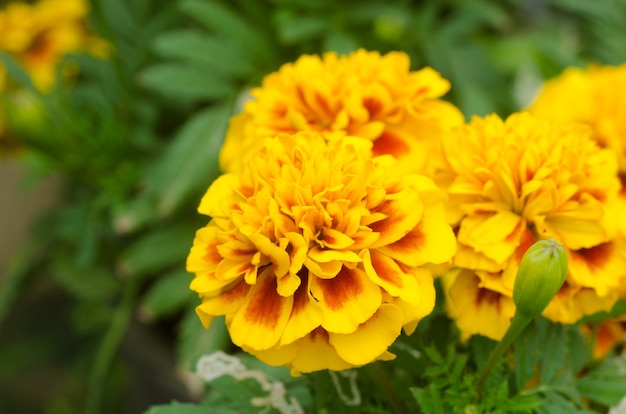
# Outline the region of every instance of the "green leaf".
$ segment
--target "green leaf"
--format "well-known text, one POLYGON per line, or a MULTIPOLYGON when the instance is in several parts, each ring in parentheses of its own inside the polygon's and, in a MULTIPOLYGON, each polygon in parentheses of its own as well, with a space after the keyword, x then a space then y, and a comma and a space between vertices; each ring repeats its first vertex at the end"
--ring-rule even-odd
POLYGON ((151 317, 159 318, 173 314, 181 309, 197 296, 189 288, 189 284, 192 278, 190 274, 183 270, 173 272, 158 279, 156 283, 148 290, 143 300, 143 305, 151 317))
POLYGON ((87 266, 83 267, 64 255, 57 255, 53 261, 54 276, 62 287, 68 292, 81 300, 92 301, 103 300, 119 292, 121 286, 120 282, 112 272, 108 272, 103 268, 87 266))
POLYGON ((330 25, 330 21, 326 18, 319 16, 298 16, 287 10, 282 10, 277 13, 275 20, 279 37, 282 42, 290 45, 305 42, 322 36, 328 29, 330 25))
POLYGON ((250 77, 254 72, 254 66, 250 61, 248 53, 234 47, 230 42, 210 36, 197 29, 185 29, 164 33, 156 38, 153 45, 155 51, 162 56, 186 61, 203 67, 206 71, 218 72, 222 78, 238 77, 250 77))
POLYGON ((216 1, 192 0, 183 0, 180 7, 182 11, 219 35, 224 39, 229 39, 256 56, 263 59, 267 59, 271 58, 271 52, 274 48, 260 31, 256 30, 253 22, 249 22, 242 18, 238 13, 216 1))
POLYGON ((583 396, 591 400, 605 405, 612 406, 619 403, 626 393, 626 377, 624 374, 626 371, 626 356, 617 356, 606 359, 595 369, 588 373, 577 382, 578 389, 583 396))
POLYGON ((183 101, 212 100, 225 98, 234 94, 234 86, 226 79, 220 76, 216 73, 207 72, 204 68, 187 65, 182 65, 178 63, 161 63, 149 67, 140 74, 139 80, 142 86, 155 92, 161 94, 183 101))
POLYGON ((440 392, 432 384, 425 389, 421 388, 410 388, 411 391, 415 399, 422 411, 426 414, 444 414, 445 412, 440 392))
POLYGON ((219 173, 217 160, 219 151, 231 113, 230 105, 223 105, 210 108, 196 114, 188 120, 175 137, 169 147, 165 149, 163 157, 157 161, 146 178, 148 187, 157 196, 157 211, 163 216, 168 216, 185 200, 192 195, 199 197, 209 186, 219 173))
MULTIPOLYGON (((154 406, 143 413, 145 414, 208 414, 208 406, 185 403, 173 402, 171 404, 167 405, 154 406)), ((217 407, 211 407, 210 412, 216 414, 238 414, 234 411, 217 407)))
POLYGON ((6 71, 9 77, 16 81, 19 85, 28 89, 35 92, 35 88, 29 75, 13 58, 4 52, 0 52, 0 62, 6 71))
POLYGON ((121 273, 132 277, 143 277, 148 276, 165 268, 176 264, 183 269, 186 257, 192 244, 194 234, 197 229, 196 223, 190 222, 183 222, 175 225, 156 227, 149 233, 139 239, 127 249, 123 255, 119 265, 121 273))
POLYGON ((216 317, 212 322, 208 330, 204 328, 194 310, 192 309, 186 313, 182 320, 180 330, 177 352, 177 360, 180 365, 190 369, 195 370, 195 364, 202 355, 208 354, 218 350, 225 350, 231 343, 229 335, 227 331, 223 317, 216 317))
POLYGON ((550 383, 553 379, 559 369, 563 367, 565 361, 565 357, 568 353, 567 341, 568 337, 567 332, 567 328, 560 324, 552 323, 548 330, 548 335, 546 339, 541 345, 542 354, 540 372, 540 378, 542 384, 550 383))

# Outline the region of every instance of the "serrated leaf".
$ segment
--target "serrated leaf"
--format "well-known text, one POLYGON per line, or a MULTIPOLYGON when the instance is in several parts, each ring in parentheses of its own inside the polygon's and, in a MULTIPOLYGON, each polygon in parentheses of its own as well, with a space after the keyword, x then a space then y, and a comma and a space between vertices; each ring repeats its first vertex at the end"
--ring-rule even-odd
POLYGON ((444 414, 445 412, 440 392, 432 385, 424 389, 416 388, 410 389, 414 397, 420 408, 424 414, 444 414))
POLYGON ((155 40, 153 46, 154 50, 163 57, 175 58, 190 62, 204 68, 209 71, 219 72, 220 76, 224 78, 239 77, 250 77, 254 72, 254 67, 250 60, 247 52, 233 46, 230 42, 210 36, 197 29, 184 29, 161 34, 155 40))
POLYGON ((256 56, 263 59, 267 59, 271 57, 271 51, 274 49, 261 32, 256 30, 253 22, 249 22, 242 18, 238 13, 216 1, 209 2, 202 0, 184 0, 180 6, 182 11, 219 35, 223 38, 235 42, 256 56))
POLYGON ((228 97, 234 94, 234 85, 224 78, 215 73, 208 72, 203 68, 175 63, 161 63, 149 67, 140 74, 139 81, 142 86, 155 92, 180 100, 186 101, 209 100, 216 100, 228 97))
POLYGON ((149 289, 145 295, 142 305, 146 308, 150 315, 158 318, 170 315, 178 311, 190 303, 188 302, 198 296, 189 289, 189 284, 192 278, 190 274, 183 269, 183 270, 173 272, 158 279, 154 285, 149 289))
POLYGON ((588 373, 577 382, 578 389, 583 396, 593 401, 609 406, 616 405, 626 394, 626 357, 621 356, 608 358, 600 365, 595 369, 588 373))
POLYGON ((541 344, 542 354, 540 369, 540 378, 542 385, 551 382, 559 369, 563 367, 565 357, 568 353, 567 342, 567 329, 562 325, 554 323, 549 326, 547 339, 541 344))

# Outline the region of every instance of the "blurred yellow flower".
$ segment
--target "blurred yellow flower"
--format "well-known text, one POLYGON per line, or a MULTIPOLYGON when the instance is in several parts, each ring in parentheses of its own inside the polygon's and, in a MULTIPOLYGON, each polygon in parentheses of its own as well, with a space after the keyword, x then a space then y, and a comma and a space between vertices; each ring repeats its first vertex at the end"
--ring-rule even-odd
POLYGON ((429 173, 425 163, 435 163, 441 133, 449 127, 463 123, 463 116, 455 106, 439 99, 450 89, 450 83, 429 67, 410 72, 410 59, 405 53, 393 52, 381 56, 378 52, 359 51, 342 57, 331 51, 322 56, 302 55, 295 63, 285 64, 278 71, 267 76, 260 87, 252 89, 251 94, 254 99, 246 103, 243 113, 232 119, 220 157, 221 168, 227 172, 238 171, 241 167, 241 154, 252 151, 260 146, 263 138, 280 133, 291 133, 299 131, 319 131, 328 139, 346 135, 363 137, 372 141, 374 155, 390 154, 400 160, 398 167, 411 172, 429 173))
POLYGON ((10 2, 4 9, 0 9, 0 51, 4 51, 13 55, 30 75, 36 87, 44 91, 50 89, 54 83, 57 66, 63 55, 76 52, 89 52, 101 57, 106 54, 108 48, 106 42, 90 34, 85 26, 85 19, 88 12, 88 3, 84 0, 40 0, 33 4, 22 2, 10 2))
POLYGON ((581 327, 581 332, 591 344, 593 348, 593 357, 596 359, 602 359, 618 346, 623 346, 626 339, 626 316, 619 316, 606 319, 596 324, 583 324, 581 327))
MULTIPOLYGON (((547 81, 529 111, 543 118, 554 120, 570 122, 579 122, 589 125, 593 131, 593 137, 600 146, 612 149, 617 153, 619 168, 619 176, 621 181, 620 204, 617 210, 624 211, 626 207, 626 96, 626 63, 619 66, 604 66, 594 65, 587 69, 573 68, 568 68, 560 75, 551 80, 547 81)), ((626 215, 620 213, 617 218, 620 222, 622 231, 626 234, 626 215)))
POLYGON ((187 270, 196 274, 190 288, 198 293, 203 301, 196 311, 206 327, 215 315, 224 315, 233 342, 270 365, 288 365, 294 374, 325 369, 340 370, 394 357, 387 350, 403 328, 410 334, 420 319, 431 312, 436 300, 432 275, 423 265, 448 262, 455 250, 454 235, 445 218, 442 193, 430 179, 419 175, 398 173, 392 156, 371 156, 372 141, 354 137, 328 140, 317 132, 307 131, 266 139, 242 172, 222 175, 210 187, 198 207, 201 213, 212 217, 208 225, 197 232, 187 263, 187 270))
MULTIPOLYGON (((469 311, 468 306, 459 301, 458 284, 469 284, 476 287, 466 291, 473 299, 463 298, 465 302, 493 307, 494 317, 511 318, 510 309, 500 304, 511 297, 515 276, 524 251, 537 240, 553 238, 564 246, 569 260, 569 269, 565 285, 543 313, 547 318, 564 323, 573 323, 584 315, 610 308, 618 298, 617 288, 626 271, 624 239, 619 236, 612 216, 620 185, 617 176, 617 161, 613 151, 600 148, 590 137, 590 129, 581 125, 553 123, 539 119, 527 113, 519 113, 503 121, 495 115, 473 119, 470 123, 449 133, 444 139, 444 152, 448 164, 448 218, 457 232, 458 249, 454 259, 454 265, 472 272, 461 272, 463 279, 449 275, 445 279, 450 299, 448 306, 451 316, 469 311)), ((507 325, 499 324, 499 329, 488 332, 481 320, 475 319, 472 326, 458 326, 468 334, 479 333, 499 340, 507 325)))

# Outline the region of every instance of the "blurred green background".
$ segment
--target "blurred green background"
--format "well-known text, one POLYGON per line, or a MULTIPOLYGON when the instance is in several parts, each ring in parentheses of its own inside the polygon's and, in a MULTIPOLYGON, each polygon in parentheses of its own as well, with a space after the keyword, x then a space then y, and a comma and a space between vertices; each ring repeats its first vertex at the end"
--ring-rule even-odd
POLYGON ((205 332, 193 311, 198 301, 187 287, 192 277, 185 272, 185 260, 195 232, 207 220, 195 212, 201 196, 218 173, 217 156, 230 116, 239 111, 248 89, 260 83, 265 75, 305 53, 348 52, 360 48, 385 52, 398 49, 410 55, 413 69, 431 65, 453 84, 445 98, 458 105, 467 117, 495 112, 505 116, 529 103, 542 81, 569 66, 586 66, 591 63, 618 64, 626 61, 626 2, 619 0, 470 0, 378 1, 290 0, 182 0, 165 2, 153 0, 98 0, 93 2, 88 26, 113 45, 114 53, 105 61, 85 55, 66 55, 63 64, 77 64, 81 71, 72 85, 62 84, 42 96, 30 84, 28 76, 8 54, 1 60, 15 85, 26 91, 27 101, 7 92, 2 94, 9 130, 25 147, 15 158, 0 161, 3 184, 0 192, 2 223, 13 223, 24 209, 41 204, 44 208, 25 236, 0 229, 3 246, 20 248, 8 258, 0 276, 0 413, 141 413, 154 404, 198 399, 201 388, 188 374, 199 355, 231 346, 220 324, 205 332), (52 198, 51 204, 36 195, 42 184, 52 198))

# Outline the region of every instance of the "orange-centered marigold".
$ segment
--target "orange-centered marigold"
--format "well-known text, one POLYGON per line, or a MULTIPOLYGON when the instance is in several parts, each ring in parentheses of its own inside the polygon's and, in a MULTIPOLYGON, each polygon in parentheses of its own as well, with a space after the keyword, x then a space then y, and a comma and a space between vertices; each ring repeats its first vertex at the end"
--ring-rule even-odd
POLYGON ((620 202, 617 213, 622 232, 626 235, 626 214, 622 213, 626 210, 626 92, 626 63, 619 66, 603 66, 595 65, 586 69, 574 68, 568 68, 562 74, 546 82, 535 102, 528 110, 543 118, 553 120, 583 123, 591 127, 593 132, 592 137, 600 146, 612 149, 617 153, 619 168, 619 176, 621 181, 620 202))
POLYGON ((228 329, 234 343, 269 364, 290 366, 294 374, 325 369, 340 370, 394 357, 387 350, 403 328, 411 333, 421 318, 431 312, 435 299, 432 274, 422 265, 447 262, 455 251, 455 238, 445 219, 441 191, 425 176, 398 173, 390 156, 371 157, 371 141, 352 137, 328 141, 317 132, 299 132, 265 140, 240 173, 224 174, 213 183, 201 201, 198 211, 212 217, 208 225, 197 232, 187 263, 187 270, 196 274, 190 286, 203 299, 196 311, 206 327, 215 315, 225 315, 228 329))
POLYGON ((565 284, 544 311, 546 317, 562 323, 574 323, 583 316, 597 311, 610 309, 617 299, 620 280, 626 273, 625 243, 612 216, 619 189, 616 157, 612 150, 600 148, 591 138, 591 130, 584 125, 564 124, 545 121, 526 113, 520 113, 503 120, 494 115, 483 118, 475 117, 469 124, 450 133, 443 144, 448 166, 449 219, 457 231, 458 249, 453 263, 461 269, 444 276, 450 311, 460 329, 467 335, 478 333, 497 339, 503 335, 514 312, 511 297, 516 273, 525 252, 536 240, 554 238, 564 247, 568 256, 569 266, 565 284), (488 327, 484 320, 492 321, 488 327))
POLYGON ((241 165, 241 154, 252 151, 260 146, 263 138, 281 133, 293 133, 299 131, 321 131, 326 138, 349 135, 362 137, 373 141, 374 155, 389 154, 401 160, 397 167, 412 172, 428 172, 437 152, 441 133, 451 126, 463 124, 463 116, 456 107, 439 99, 450 89, 450 83, 429 67, 411 72, 409 58, 405 53, 393 52, 383 55, 377 52, 360 50, 349 55, 341 56, 332 51, 321 56, 313 55, 302 55, 296 62, 283 65, 278 72, 268 75, 260 87, 251 90, 252 100, 246 103, 243 113, 232 119, 220 158, 221 168, 227 172, 237 171, 241 165))

